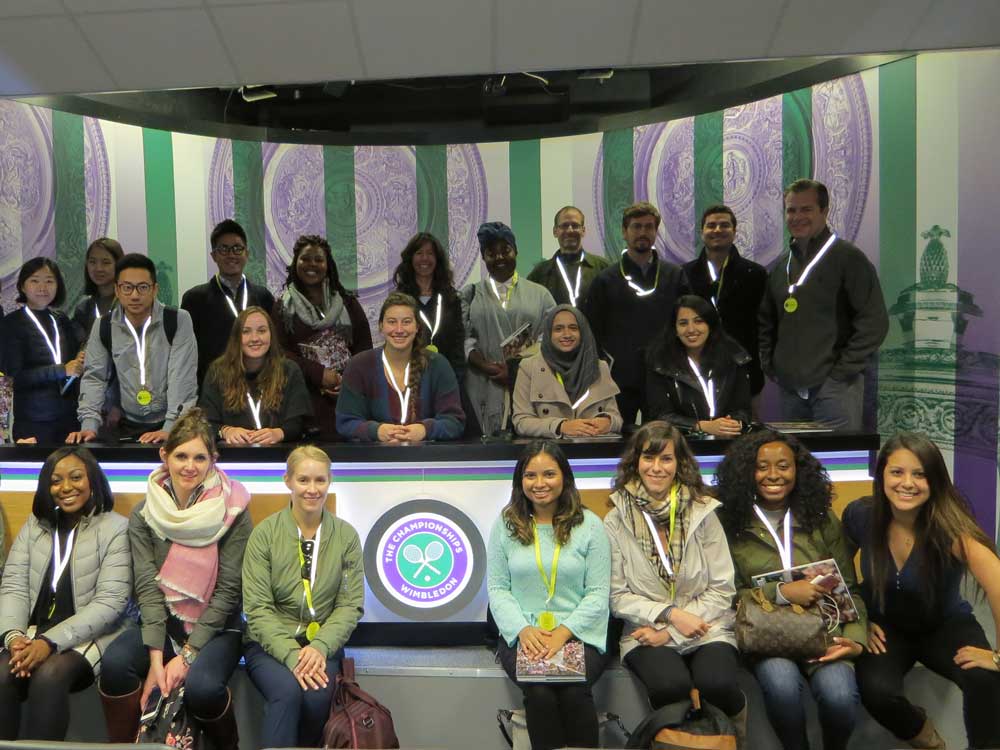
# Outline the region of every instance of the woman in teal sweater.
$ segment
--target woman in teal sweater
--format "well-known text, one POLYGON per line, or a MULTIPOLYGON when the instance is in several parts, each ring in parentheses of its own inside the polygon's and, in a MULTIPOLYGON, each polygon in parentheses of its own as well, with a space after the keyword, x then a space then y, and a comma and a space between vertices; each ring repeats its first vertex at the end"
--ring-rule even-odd
POLYGON ((515 467, 511 498, 492 530, 487 556, 489 604, 501 635, 497 655, 507 674, 523 690, 527 727, 533 750, 598 746, 598 721, 591 688, 603 671, 609 614, 610 546, 600 518, 582 507, 571 467, 561 449, 553 442, 530 443, 515 467), (553 658, 572 637, 584 642, 585 681, 555 684, 517 682, 517 650, 523 650, 529 658, 553 658))
POLYGON ((289 455, 284 482, 291 492, 291 505, 267 518, 251 533, 243 563, 243 594, 248 626, 245 653, 248 675, 267 701, 260 737, 260 747, 318 747, 330 704, 341 651, 363 613, 364 584, 360 539, 354 528, 325 509, 330 480, 330 460, 326 453, 314 446, 299 446, 289 455))

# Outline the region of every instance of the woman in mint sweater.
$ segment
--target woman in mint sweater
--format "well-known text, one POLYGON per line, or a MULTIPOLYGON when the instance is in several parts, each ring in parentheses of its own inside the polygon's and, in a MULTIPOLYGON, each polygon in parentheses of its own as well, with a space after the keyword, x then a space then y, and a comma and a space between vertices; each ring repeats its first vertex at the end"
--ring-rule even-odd
POLYGON ((609 614, 610 546, 601 521, 593 512, 583 509, 571 467, 558 445, 548 441, 530 443, 515 467, 511 498, 492 530, 488 551, 488 589, 490 606, 501 636, 497 655, 506 672, 523 691, 528 732, 533 750, 598 746, 598 721, 591 688, 603 671, 609 614), (531 658, 555 656, 572 637, 584 643, 586 679, 580 682, 554 684, 517 682, 516 663, 518 649, 531 658))
POLYGON ((246 663, 249 676, 267 702, 261 729, 260 747, 318 747, 329 707, 342 649, 363 614, 364 583, 360 539, 354 527, 325 510, 330 481, 330 460, 326 453, 312 445, 297 447, 289 456, 284 480, 291 493, 291 505, 265 519, 251 534, 243 561, 243 596, 247 622, 246 663))

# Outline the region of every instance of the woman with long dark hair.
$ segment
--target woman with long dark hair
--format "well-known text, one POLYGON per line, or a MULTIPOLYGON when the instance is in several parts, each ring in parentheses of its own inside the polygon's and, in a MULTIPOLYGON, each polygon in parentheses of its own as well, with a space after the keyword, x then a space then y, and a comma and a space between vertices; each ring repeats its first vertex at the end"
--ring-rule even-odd
POLYGON ((683 429, 723 437, 736 437, 750 420, 751 398, 748 367, 751 357, 735 341, 726 335, 715 307, 698 295, 684 295, 677 299, 667 325, 660 336, 649 347, 646 359, 646 406, 643 410, 645 418, 666 420, 683 429))
POLYGON ((321 236, 303 235, 296 240, 283 291, 272 312, 281 343, 288 357, 298 364, 305 378, 311 394, 315 424, 322 440, 338 440, 335 424, 335 406, 340 390, 343 369, 351 356, 372 348, 371 331, 363 309, 355 296, 342 285, 329 242, 321 236))
POLYGON ((625 623, 621 643, 622 660, 644 685, 654 709, 686 699, 693 687, 732 718, 742 739, 746 729, 746 700, 733 678, 739 665, 733 626, 734 570, 724 532, 715 514, 720 504, 706 493, 696 459, 677 427, 662 421, 646 422, 629 440, 620 461, 609 501, 612 508, 604 519, 612 550, 611 612, 625 623))
POLYGON ((163 463, 149 475, 145 499, 135 506, 129 518, 129 535, 134 577, 134 595, 140 610, 141 627, 128 629, 107 648, 99 686, 111 742, 135 742, 141 711, 155 688, 164 697, 183 684, 185 704, 217 750, 235 750, 238 746, 238 734, 228 683, 242 653, 241 569, 244 551, 253 525, 246 510, 250 496, 242 484, 229 478, 215 463, 217 456, 214 433, 197 406, 186 411, 174 424, 159 453, 163 463))
POLYGON ((465 420, 458 385, 453 372, 443 356, 427 349, 424 343, 424 331, 419 328, 417 303, 413 298, 400 292, 391 292, 383 304, 379 316, 379 327, 384 339, 383 346, 351 358, 345 371, 336 413, 338 433, 348 439, 377 442, 411 442, 425 440, 454 440, 461 437, 465 420))
POLYGON ((505 672, 522 689, 528 732, 533 750, 567 747, 598 747, 598 720, 591 688, 603 671, 607 635, 610 562, 608 539, 597 515, 583 508, 572 470, 562 450, 553 442, 533 442, 524 450, 514 470, 511 497, 491 531, 487 566, 490 607, 500 632, 498 655, 505 672), (583 681, 558 684, 518 682, 516 663, 519 649, 531 658, 553 658, 573 637, 583 642, 586 677, 583 681))
POLYGON ((439 240, 431 233, 419 232, 410 239, 401 254, 401 260, 393 275, 397 291, 407 294, 417 300, 419 322, 428 342, 428 347, 441 353, 447 360, 455 372, 457 380, 461 384, 465 369, 464 332, 461 303, 454 282, 449 258, 439 240))
MULTIPOLYGON (((754 576, 834 558, 852 597, 859 619, 835 627, 827 653, 813 661, 798 661, 783 657, 753 658, 753 669, 764 695, 768 716, 785 750, 807 750, 808 743, 802 694, 809 689, 816 700, 826 750, 845 750, 856 723, 859 695, 851 662, 861 654, 867 638, 867 615, 854 572, 854 564, 838 519, 831 509, 834 488, 823 466, 795 437, 766 430, 743 437, 731 445, 715 474, 722 506, 718 515, 728 535, 736 573, 736 586, 739 591, 751 588, 754 576)), ((804 579, 791 582, 768 582, 762 586, 764 597, 779 606, 797 604, 805 608, 819 601, 827 590, 804 579)))
POLYGON ((862 700, 871 715, 914 748, 942 748, 946 747, 923 708, 913 705, 903 693, 903 678, 917 661, 961 687, 969 748, 1000 748, 1000 650, 993 650, 970 605, 962 596, 962 581, 968 571, 986 595, 993 615, 995 631, 1000 640, 1000 562, 994 544, 981 530, 966 500, 952 483, 944 458, 936 445, 924 434, 901 432, 888 439, 876 461, 873 496, 854 501, 843 511, 844 530, 851 544, 861 549, 862 593, 869 612, 868 652, 859 659, 856 672, 862 700))
POLYGON ((115 292, 115 271, 117 262, 124 257, 124 250, 117 240, 105 236, 93 241, 88 247, 85 254, 84 297, 77 305, 72 317, 73 323, 77 326, 79 338, 84 345, 88 339, 94 322, 110 312, 117 299, 115 292))
POLYGON ((7 374, 13 377, 13 436, 15 440, 33 439, 40 443, 65 443, 67 435, 80 429, 77 417, 77 399, 84 358, 76 327, 59 308, 65 300, 66 290, 58 265, 47 257, 35 257, 24 263, 17 278, 17 302, 22 303, 22 307, 4 318, 2 323, 4 359, 7 374))
POLYGON ((206 418, 223 441, 235 444, 269 444, 296 441, 302 433, 304 419, 312 415, 311 401, 302 373, 297 364, 285 356, 278 342, 274 324, 269 314, 260 307, 250 306, 238 314, 223 354, 210 365, 202 387, 199 404, 204 409, 206 418))
POLYGON ((112 511, 114 500, 108 481, 92 454, 85 447, 61 447, 48 456, 42 467, 30 514, 14 541, 4 569, 0 591, 0 631, 5 649, 0 656, 0 740, 26 739, 64 741, 69 720, 69 694, 92 685, 100 669, 103 652, 124 627, 125 611, 131 588, 131 568, 126 519, 112 511), (23 723, 21 703, 26 703, 23 723))

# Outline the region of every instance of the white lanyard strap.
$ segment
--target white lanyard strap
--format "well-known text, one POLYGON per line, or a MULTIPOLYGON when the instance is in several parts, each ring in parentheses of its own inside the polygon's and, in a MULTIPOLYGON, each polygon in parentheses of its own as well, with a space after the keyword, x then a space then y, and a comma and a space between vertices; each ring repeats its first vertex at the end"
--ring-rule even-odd
MULTIPOLYGON (((232 298, 231 299, 217 274, 216 280, 223 295, 234 316, 238 317, 240 310, 246 310, 248 303, 248 286, 245 275, 241 278, 240 286, 243 290, 241 309, 238 310, 232 298)), ((238 296, 239 290, 238 286, 236 293, 238 296)))
POLYGON ((758 505, 754 504, 754 510, 758 517, 764 525, 775 541, 782 563, 782 570, 789 570, 792 566, 792 545, 791 516, 790 511, 786 510, 783 521, 784 531, 784 544, 779 537, 776 530, 767 517, 758 505))
MULTIPOLYGON (((644 297, 654 293, 657 287, 660 270, 660 265, 658 262, 652 287, 646 290, 633 281, 631 276, 625 273, 624 269, 623 260, 620 258, 620 273, 627 284, 635 293, 637 297, 644 297)), ((628 252, 627 247, 622 253, 622 259, 628 252)), ((651 252, 656 252, 655 248, 651 248, 651 252)))
MULTIPOLYGON (((316 530, 313 542, 313 549, 309 580, 310 580, 310 592, 314 591, 317 572, 319 566, 318 561, 320 550, 320 546, 322 521, 316 530)), ((301 530, 297 528, 298 540, 301 552, 302 535, 301 530)), ((315 617, 315 609, 310 605, 310 614, 315 617)), ((310 598, 313 598, 311 593, 310 598)))
POLYGON ((51 587, 54 594, 56 591, 58 582, 70 561, 75 532, 75 528, 70 531, 67 537, 65 555, 62 554, 60 546, 58 528, 53 535, 53 553, 54 567, 52 576, 51 587))
POLYGON ((502 297, 496 284, 492 277, 488 277, 493 292, 503 309, 505 310, 513 288, 513 282, 508 287, 505 295, 502 297))
MULTIPOLYGON (((724 274, 726 266, 728 262, 728 257, 724 260, 721 269, 721 273, 722 274, 716 272, 714 265, 710 259, 706 256, 706 262, 710 277, 711 283, 715 284, 719 280, 721 275, 724 274)), ((722 284, 720 282, 716 290, 716 295, 711 296, 711 301, 714 307, 718 308, 718 300, 721 295, 721 290, 722 284)))
POLYGON ((96 320, 100 320, 102 316, 99 307, 99 303, 95 301, 95 318, 96 320))
POLYGON ((54 342, 49 336, 40 322, 29 308, 26 305, 24 309, 28 316, 32 321, 43 337, 52 355, 55 364, 62 364, 60 343, 58 325, 54 316, 50 312, 49 315, 53 323, 55 337, 54 342))
MULTIPOLYGON (((807 278, 812 269, 822 258, 825 255, 837 238, 836 233, 831 233, 831 235, 827 240, 819 251, 807 265, 799 277, 798 281, 789 285, 788 292, 789 296, 794 295, 797 288, 805 284, 807 278)), ((790 251, 786 264, 786 276, 790 283, 790 268, 792 256, 790 251)))
POLYGON ((135 340, 139 370, 139 376, 140 386, 144 388, 148 385, 146 378, 146 343, 145 338, 147 330, 152 320, 152 316, 146 319, 142 328, 141 337, 137 332, 127 317, 123 314, 123 319, 127 328, 135 340))
POLYGON ((716 413, 714 390, 713 380, 710 378, 706 380, 701 374, 698 364, 690 357, 688 357, 689 364, 698 381, 706 400, 709 411, 709 418, 715 417, 716 413))
POLYGON ((383 349, 382 356, 382 360, 388 377, 393 388, 399 397, 401 409, 400 420, 400 424, 406 424, 410 393, 410 389, 408 385, 410 366, 408 361, 404 371, 404 377, 403 390, 397 383, 393 372, 383 349))
POLYGON ((575 412, 576 410, 584 401, 590 394, 590 389, 588 388, 583 395, 581 395, 579 399, 574 403, 573 403, 571 408, 575 412))
POLYGON ((650 516, 645 511, 642 515, 648 526, 654 541, 661 560, 669 576, 673 577, 674 573, 669 558, 666 552, 656 526, 650 516))
POLYGON ((255 425, 258 430, 262 428, 262 422, 261 424, 260 414, 263 397, 255 402, 249 391, 247 393, 247 399, 255 425))
POLYGON ((571 305, 576 306, 576 302, 580 291, 582 267, 582 262, 577 265, 577 270, 575 284, 571 286, 568 275, 565 270, 563 265, 557 256, 555 261, 567 291, 571 305))
POLYGON ((436 302, 435 321, 433 327, 421 309, 418 313, 421 319, 430 331, 430 340, 432 341, 438 330, 440 325, 442 312, 442 294, 438 293, 436 302))

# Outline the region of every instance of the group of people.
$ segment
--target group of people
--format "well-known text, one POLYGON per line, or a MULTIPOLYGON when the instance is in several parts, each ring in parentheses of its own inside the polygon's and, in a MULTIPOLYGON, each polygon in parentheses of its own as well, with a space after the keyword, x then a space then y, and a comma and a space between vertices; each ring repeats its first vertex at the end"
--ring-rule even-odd
POLYGON ((477 233, 486 273, 481 281, 456 289, 447 253, 433 234, 419 233, 407 243, 393 277, 396 287, 383 304, 376 324, 385 344, 374 349, 371 328, 356 295, 343 286, 327 239, 311 235, 298 238, 279 299, 244 275, 250 252, 242 226, 225 219, 210 233, 211 256, 219 271, 208 281, 185 292, 179 309, 158 302, 157 266, 146 255, 125 252, 114 239, 99 238, 86 251, 85 295, 71 318, 59 310, 67 294, 61 271, 55 261, 41 256, 25 262, 17 279, 19 309, 4 318, 0 368, 13 382, 13 438, 23 442, 87 442, 98 438, 160 443, 183 411, 199 403, 225 443, 267 444, 300 439, 407 442, 512 432, 533 437, 590 437, 632 430, 640 414, 643 421, 665 419, 689 431, 733 438, 754 422, 765 375, 778 381, 785 418, 820 422, 836 429, 860 429, 864 368, 886 335, 888 320, 875 269, 861 251, 828 228, 829 196, 825 185, 801 179, 788 187, 784 199, 791 245, 770 274, 735 248, 736 215, 725 205, 709 206, 701 218, 703 246, 698 257, 681 267, 661 259, 655 246, 661 215, 650 203, 636 203, 622 212, 623 251, 616 264, 584 250, 585 220, 581 210, 567 205, 553 217, 558 251, 522 279, 517 272, 517 239, 502 222, 485 223, 477 233))
POLYGON ((714 486, 705 486, 699 466, 677 425, 656 421, 644 424, 626 443, 603 520, 583 506, 571 467, 559 445, 549 440, 531 443, 516 466, 510 500, 492 530, 488 547, 488 600, 499 631, 498 660, 523 691, 528 733, 534 750, 567 747, 598 747, 598 721, 592 688, 606 666, 611 618, 623 622, 619 646, 622 660, 643 685, 653 710, 687 699, 692 688, 731 717, 740 747, 747 747, 747 699, 735 677, 744 662, 760 684, 769 720, 784 750, 809 748, 803 693, 810 691, 816 701, 825 750, 846 749, 862 702, 872 716, 913 748, 946 747, 925 710, 904 696, 903 678, 917 661, 961 687, 969 748, 1000 748, 1000 649, 993 650, 961 588, 968 572, 989 604, 1000 643, 1000 557, 954 486, 938 447, 922 434, 900 433, 889 439, 878 455, 873 495, 849 503, 840 520, 832 510, 833 486, 819 461, 793 436, 765 430, 733 441, 717 469, 714 486), (858 617, 833 627, 827 650, 815 659, 738 652, 734 599, 754 586, 771 606, 813 606, 828 590, 814 580, 785 577, 756 585, 756 577, 830 559, 836 561, 858 617), (516 655, 552 657, 572 638, 583 643, 586 680, 569 683, 518 682, 516 655), (859 549, 864 581, 858 585, 853 558, 859 549))

